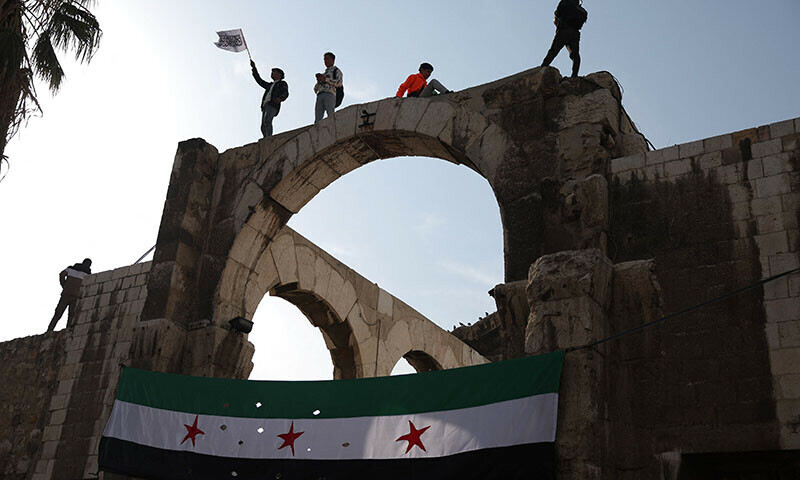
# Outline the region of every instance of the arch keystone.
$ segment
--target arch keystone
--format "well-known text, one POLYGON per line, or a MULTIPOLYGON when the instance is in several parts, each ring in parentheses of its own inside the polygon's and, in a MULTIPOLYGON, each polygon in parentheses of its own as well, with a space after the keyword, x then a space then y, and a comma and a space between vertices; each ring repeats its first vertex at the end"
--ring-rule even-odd
POLYGON ((360 112, 359 109, 360 105, 352 105, 341 110, 336 111, 334 117, 336 133, 336 140, 339 141, 352 137, 357 133, 357 126, 359 119, 360 112))
POLYGON ((417 133, 435 138, 439 136, 452 118, 456 108, 449 101, 431 101, 415 129, 417 133))
POLYGON ((315 260, 315 282, 313 292, 319 296, 325 298, 328 294, 328 289, 330 282, 332 268, 325 260, 322 256, 317 256, 315 260))
POLYGON ((316 256, 312 249, 303 245, 298 245, 296 249, 296 257, 298 269, 299 288, 308 291, 313 291, 314 289, 316 279, 314 270, 316 262, 316 256))
POLYGON ((309 130, 312 146, 315 152, 322 152, 336 142, 336 130, 335 117, 327 117, 319 122, 315 123, 313 127, 309 130))
POLYGON ((428 107, 430 100, 428 99, 416 98, 403 98, 400 109, 394 125, 395 130, 414 131, 419 123, 428 107))

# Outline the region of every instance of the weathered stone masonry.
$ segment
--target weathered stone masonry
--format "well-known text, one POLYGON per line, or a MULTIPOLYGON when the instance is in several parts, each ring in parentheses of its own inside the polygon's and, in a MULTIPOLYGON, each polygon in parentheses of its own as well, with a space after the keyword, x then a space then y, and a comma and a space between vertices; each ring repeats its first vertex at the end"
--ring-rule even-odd
MULTIPOLYGON (((563 79, 554 68, 536 69, 457 93, 429 99, 389 99, 345 108, 323 122, 221 153, 199 138, 179 144, 153 261, 87 277, 76 326, 68 330, 0 344, 0 380, 20 387, 0 392, 0 474, 7 478, 62 479, 94 478, 98 439, 111 405, 120 364, 188 374, 247 378, 254 346, 226 326, 235 315, 250 318, 264 294, 278 295, 295 304, 324 335, 337 379, 387 374, 401 356, 419 371, 465 365, 578 346, 601 339, 798 266, 800 198, 800 120, 793 120, 650 152, 622 108, 619 88, 609 74, 594 74, 578 80, 563 79), (448 333, 285 226, 287 220, 324 187, 354 169, 376 159, 418 154, 464 165, 486 178, 496 195, 503 223, 506 283, 492 289, 499 310, 477 324, 448 333)), ((750 471, 755 478, 781 467, 787 476, 800 471, 800 275, 795 275, 628 337, 567 354, 560 395, 557 453, 559 478, 708 478, 727 472, 750 471)))
MULTIPOLYGON (((19 389, 4 389, 0 449, 0 475, 4 478, 92 478, 97 471, 97 445, 111 407, 120 369, 142 350, 174 362, 173 354, 180 349, 177 369, 199 375, 213 375, 217 368, 246 379, 252 367, 253 345, 243 352, 228 352, 229 344, 240 345, 245 337, 229 332, 222 336, 202 323, 182 335, 192 340, 174 343, 181 335, 167 336, 168 344, 140 322, 151 266, 149 262, 91 275, 85 278, 77 308, 76 324, 73 328, 4 343, 0 355, 16 368, 3 370, 5 384, 25 386, 19 389)), ((333 359, 335 379, 389 375, 396 362, 404 355, 419 372, 486 362, 482 356, 401 301, 351 270, 286 226, 261 263, 263 276, 269 268, 275 278, 269 283, 271 294, 282 296, 299 307, 322 333, 333 359), (343 308, 350 313, 345 317, 338 317, 343 308)), ((250 290, 251 314, 266 291, 250 290)))
MULTIPOLYGON (((602 294, 577 286, 566 292, 532 288, 548 279, 542 276, 542 265, 568 285, 572 277, 582 278, 593 270, 571 273, 570 264, 586 254, 581 252, 544 256, 533 266, 527 283, 530 317, 525 338, 518 299, 523 286, 516 283, 499 286, 498 314, 470 328, 458 328, 454 333, 493 359, 522 349, 529 354, 584 344, 700 303, 766 278, 798 267, 800 199, 800 119, 788 121, 612 160, 608 172, 608 259, 588 261, 614 264, 613 275, 603 274, 613 294, 602 294)), ((560 421, 559 460, 563 478, 579 478, 583 475, 604 478, 706 478, 724 471, 772 472, 764 465, 782 465, 793 476, 800 470, 800 275, 795 274, 629 337, 622 338, 588 351, 569 353, 564 378, 571 378, 562 391, 562 407, 584 406, 560 421), (578 426, 592 426, 591 431, 567 433, 578 426), (581 393, 570 392, 578 384, 581 393)))

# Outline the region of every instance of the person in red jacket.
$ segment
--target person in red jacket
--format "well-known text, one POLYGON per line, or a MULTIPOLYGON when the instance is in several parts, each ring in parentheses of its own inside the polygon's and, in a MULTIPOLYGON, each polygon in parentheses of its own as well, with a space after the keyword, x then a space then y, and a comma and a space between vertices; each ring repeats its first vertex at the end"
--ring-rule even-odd
POLYGON ((439 94, 453 93, 449 90, 436 79, 428 80, 434 68, 431 64, 424 62, 419 66, 419 73, 410 75, 400 86, 395 97, 402 97, 407 92, 407 97, 420 97, 424 98, 434 96, 434 91, 439 94))

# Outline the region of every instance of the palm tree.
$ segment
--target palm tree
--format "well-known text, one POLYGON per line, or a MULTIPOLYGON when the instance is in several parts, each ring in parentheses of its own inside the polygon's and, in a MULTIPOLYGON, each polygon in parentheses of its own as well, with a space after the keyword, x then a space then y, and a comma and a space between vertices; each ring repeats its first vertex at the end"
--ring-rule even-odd
POLYGON ((102 33, 98 21, 88 8, 94 4, 93 0, 0 0, 0 170, 8 159, 4 154, 6 145, 30 114, 41 111, 34 85, 34 77, 38 77, 48 84, 50 91, 55 95, 63 82, 65 75, 56 53, 72 51, 79 62, 88 63, 98 47, 102 33))

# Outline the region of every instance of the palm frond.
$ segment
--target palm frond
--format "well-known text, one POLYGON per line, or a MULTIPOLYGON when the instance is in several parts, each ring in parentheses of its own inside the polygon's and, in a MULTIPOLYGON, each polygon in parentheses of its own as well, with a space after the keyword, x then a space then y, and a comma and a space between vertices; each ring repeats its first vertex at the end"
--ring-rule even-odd
POLYGON ((94 54, 99 44, 102 34, 99 23, 95 16, 82 5, 74 2, 64 2, 53 13, 49 27, 46 31, 50 35, 53 46, 63 50, 73 49, 77 61, 84 62, 89 62, 94 54))
POLYGON ((49 83, 49 88, 53 94, 57 92, 65 76, 65 74, 57 57, 53 43, 51 39, 49 31, 45 31, 39 36, 34 47, 32 60, 34 69, 39 77, 49 83))
POLYGON ((5 179, 10 169, 10 162, 8 161, 8 157, 5 155, 0 155, 0 172, 4 173, 2 174, 0 177, 0 184, 5 179), (6 167, 4 172, 3 171, 3 163, 5 163, 6 167))
POLYGON ((34 73, 48 83, 51 91, 55 94, 66 76, 55 51, 73 51, 77 61, 89 63, 98 47, 102 33, 98 20, 88 9, 96 4, 96 0, 0 0, 0 158, 0 172, 4 163, 8 168, 8 159, 3 156, 7 143, 32 114, 41 111, 33 79, 34 73))
POLYGON ((25 59, 25 43, 24 39, 20 33, 6 28, 0 28, 0 81, 4 82, 11 78, 19 70, 25 59))

